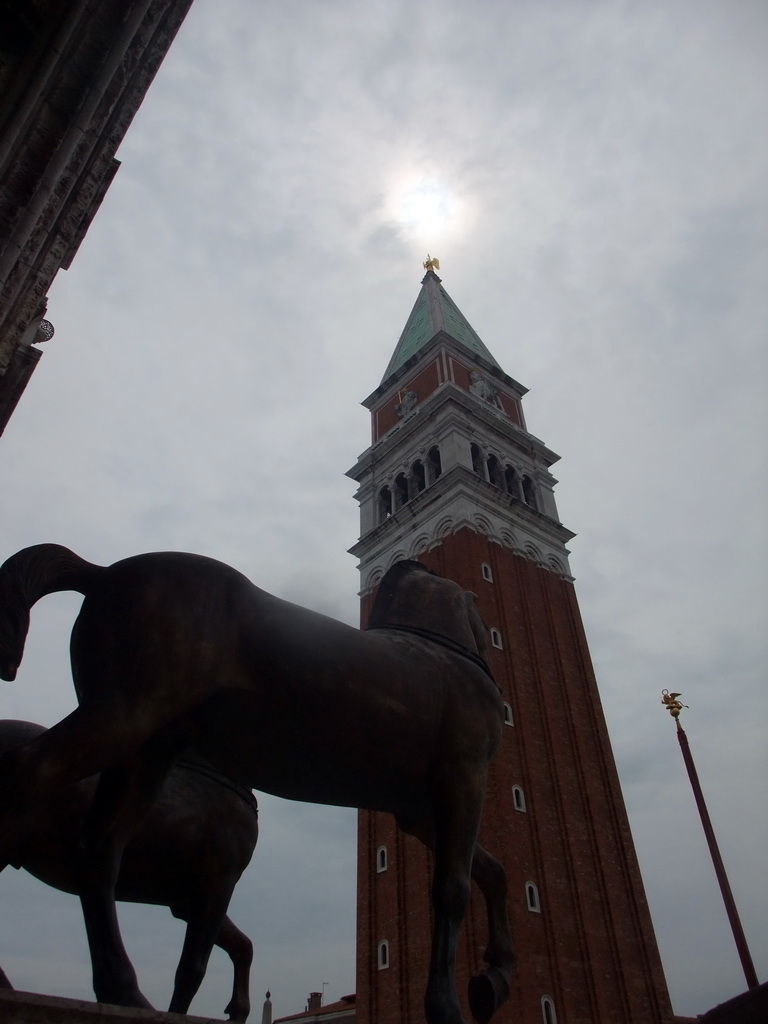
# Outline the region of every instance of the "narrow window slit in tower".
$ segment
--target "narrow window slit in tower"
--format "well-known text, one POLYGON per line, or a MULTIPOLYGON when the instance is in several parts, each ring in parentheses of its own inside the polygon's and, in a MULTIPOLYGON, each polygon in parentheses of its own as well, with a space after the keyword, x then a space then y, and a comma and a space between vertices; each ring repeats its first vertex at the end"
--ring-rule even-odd
POLYGON ((541 908, 540 904, 538 891, 536 886, 533 882, 528 882, 525 887, 527 906, 530 911, 535 912, 541 912, 541 908))
POLYGON ((389 944, 387 940, 382 940, 378 945, 378 950, 377 957, 379 970, 389 968, 389 944))
POLYGON ((557 1024, 557 1018, 553 1001, 549 996, 544 996, 541 1000, 543 1020, 544 1024, 557 1024))

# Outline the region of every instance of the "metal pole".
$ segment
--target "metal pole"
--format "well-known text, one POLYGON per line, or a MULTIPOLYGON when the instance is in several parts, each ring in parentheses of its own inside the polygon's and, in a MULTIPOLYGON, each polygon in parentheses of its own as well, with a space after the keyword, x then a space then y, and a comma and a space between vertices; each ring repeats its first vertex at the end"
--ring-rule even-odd
POLYGON ((679 744, 694 794, 719 885, 746 980, 749 989, 758 987, 759 983, 736 907, 704 798, 686 734, 679 722, 679 715, 682 705, 677 699, 681 694, 670 694, 665 689, 661 700, 675 719, 679 744))

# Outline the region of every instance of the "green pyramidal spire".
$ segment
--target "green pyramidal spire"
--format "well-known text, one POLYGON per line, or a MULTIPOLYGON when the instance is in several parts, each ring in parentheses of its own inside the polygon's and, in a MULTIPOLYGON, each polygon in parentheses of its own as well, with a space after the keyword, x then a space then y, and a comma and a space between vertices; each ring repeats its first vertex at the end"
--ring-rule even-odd
POLYGON ((427 345, 438 332, 443 331, 475 355, 479 355, 490 364, 502 369, 475 331, 442 286, 441 280, 431 268, 422 280, 422 287, 382 380, 386 380, 414 355, 427 345))

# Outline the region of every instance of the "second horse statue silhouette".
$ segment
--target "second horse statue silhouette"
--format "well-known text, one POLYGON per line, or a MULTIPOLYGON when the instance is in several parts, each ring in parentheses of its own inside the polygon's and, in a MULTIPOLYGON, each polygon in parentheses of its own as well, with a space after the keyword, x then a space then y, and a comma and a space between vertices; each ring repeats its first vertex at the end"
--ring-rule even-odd
MULTIPOLYGON (((131 838, 123 853, 116 885, 117 900, 168 906, 174 916, 188 923, 170 1009, 185 1014, 206 970, 210 938, 229 955, 233 968, 233 994, 224 1012, 235 1022, 245 1022, 250 1010, 249 975, 252 958, 252 943, 225 914, 235 886, 252 855, 258 836, 257 805, 252 793, 220 775, 191 754, 171 769, 139 830, 131 838), (223 912, 209 913, 212 900, 223 912)), ((99 777, 90 777, 37 803, 24 818, 23 828, 0 865, 25 869, 44 882, 65 892, 78 893, 79 843, 83 824, 92 804, 99 777)), ((25 721, 0 720, 0 753, 45 733, 44 727, 25 721)), ((0 988, 12 987, 0 968, 0 988)))

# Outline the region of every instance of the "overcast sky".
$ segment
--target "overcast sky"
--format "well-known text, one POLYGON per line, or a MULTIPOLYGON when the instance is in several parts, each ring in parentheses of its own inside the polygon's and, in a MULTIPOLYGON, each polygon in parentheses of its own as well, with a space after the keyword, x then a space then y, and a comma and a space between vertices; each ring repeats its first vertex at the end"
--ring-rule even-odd
MULTIPOLYGON (((343 475, 369 443, 368 413, 357 404, 377 386, 417 294, 427 251, 440 257, 443 284, 506 371, 532 390, 525 400, 528 428, 563 456, 555 471, 560 515, 576 536, 571 561, 675 1011, 699 1014, 745 987, 670 719, 659 704, 662 687, 683 692, 685 723, 760 980, 768 977, 766 763, 766 380, 768 150, 766 116, 768 9, 760 0, 548 0, 423 0, 223 0, 197 0, 120 150, 122 167, 69 272, 58 275, 48 310, 57 331, 0 443, 3 558, 27 544, 53 540, 105 565, 140 551, 175 549, 206 553, 230 563, 273 593, 356 624, 357 565, 346 551, 359 537, 354 484, 343 475)), ((278 1015, 300 1011, 308 992, 325 987, 328 1002, 354 990, 355 814, 263 798, 260 847, 232 903, 232 917, 255 939, 254 1016, 268 986, 278 1015)), ((0 961, 16 987, 91 998, 90 971, 78 904, 8 869, 0 879, 4 916, 0 961)), ((75 706, 66 651, 77 595, 56 595, 37 605, 19 680, 2 686, 2 716, 53 724, 75 706)), ((169 998, 182 929, 165 910, 121 909, 126 940, 146 995, 161 1007, 169 998)), ((216 956, 192 1012, 221 1016, 231 976, 223 957, 216 956)))

